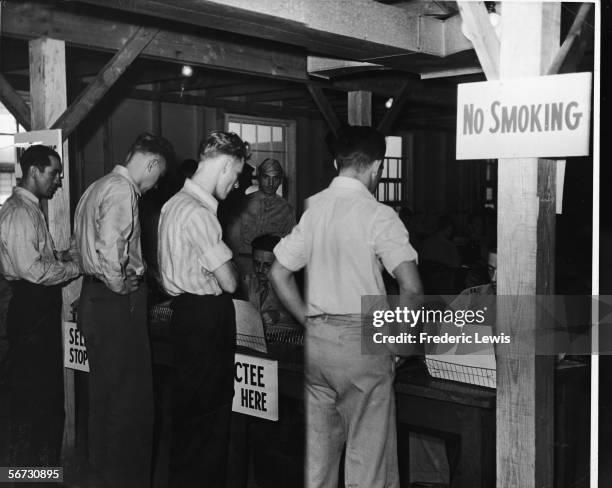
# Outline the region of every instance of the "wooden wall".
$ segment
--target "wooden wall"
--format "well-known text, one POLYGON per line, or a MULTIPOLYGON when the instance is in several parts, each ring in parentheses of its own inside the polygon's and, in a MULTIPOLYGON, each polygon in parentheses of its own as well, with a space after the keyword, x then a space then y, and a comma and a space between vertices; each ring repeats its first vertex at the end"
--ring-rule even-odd
MULTIPOLYGON (((210 130, 224 129, 225 109, 220 108, 132 99, 126 99, 100 107, 77 129, 75 154, 73 158, 76 172, 73 184, 74 204, 78 198, 91 183, 112 169, 115 164, 124 160, 130 145, 139 133, 146 131, 160 134, 171 142, 174 148, 177 164, 187 158, 196 158, 199 143, 210 130)), ((327 186, 335 174, 331 158, 324 140, 328 130, 323 120, 297 117, 297 130, 296 152, 297 160, 297 211, 301 214, 304 199, 327 186)), ((245 115, 258 115, 245 110, 245 115)))

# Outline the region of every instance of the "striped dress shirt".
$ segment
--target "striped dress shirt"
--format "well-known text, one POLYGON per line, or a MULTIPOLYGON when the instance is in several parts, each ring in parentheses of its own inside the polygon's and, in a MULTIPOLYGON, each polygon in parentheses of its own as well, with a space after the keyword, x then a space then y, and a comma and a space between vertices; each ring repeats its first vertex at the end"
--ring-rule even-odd
POLYGON ((74 237, 84 273, 88 275, 92 275, 103 281, 111 290, 119 293, 123 291, 128 268, 137 275, 144 274, 144 265, 142 257, 138 208, 139 190, 131 178, 126 167, 117 165, 112 172, 93 183, 82 196, 76 209, 74 237))
POLYGON ((37 197, 26 189, 19 187, 14 187, 12 196, 8 198, 0 210, 0 271, 8 281, 25 280, 32 283, 44 285, 55 285, 74 278, 80 274, 78 264, 74 262, 61 262, 55 257, 53 239, 48 230, 44 216, 40 208, 40 203, 37 197))
POLYGON ((220 295, 222 290, 213 273, 218 268, 232 258, 232 252, 222 240, 222 230, 216 214, 218 203, 214 197, 192 180, 187 179, 182 189, 163 206, 158 229, 158 261, 162 286, 169 295, 176 296, 185 293, 200 295, 220 295))

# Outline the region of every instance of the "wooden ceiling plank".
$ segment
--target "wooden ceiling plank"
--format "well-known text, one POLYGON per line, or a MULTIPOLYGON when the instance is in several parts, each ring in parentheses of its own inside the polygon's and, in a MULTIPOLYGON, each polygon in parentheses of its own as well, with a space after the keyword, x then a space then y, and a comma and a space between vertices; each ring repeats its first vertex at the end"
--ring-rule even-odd
MULTIPOLYGON (((261 47, 233 41, 215 39, 211 36, 193 35, 171 30, 161 29, 155 38, 143 51, 142 56, 166 62, 181 63, 261 76, 307 82, 306 61, 305 56, 269 47, 261 47)), ((140 26, 123 21, 112 21, 89 15, 70 12, 61 8, 62 4, 52 5, 29 1, 17 2, 13 0, 3 2, 2 15, 2 32, 4 36, 31 39, 50 35, 66 41, 70 45, 105 51, 118 51, 140 26)))
POLYGON ((322 89, 318 86, 309 84, 307 87, 313 99, 324 119, 335 136, 336 136, 341 125, 337 116, 322 89))
POLYGON ((394 97, 393 103, 390 109, 385 114, 378 126, 378 129, 381 133, 386 134, 390 131, 393 125, 403 111, 405 105, 408 101, 410 97, 411 87, 410 83, 406 82, 396 97, 394 97))
POLYGON ((483 2, 459 1, 457 3, 466 30, 470 35, 472 43, 484 72, 488 80, 495 80, 499 79, 499 70, 500 42, 494 29, 490 22, 488 12, 483 2))
POLYGON ((26 103, 4 76, 0 73, 0 100, 7 109, 24 128, 29 131, 31 127, 31 113, 30 109, 26 103))
MULTIPOLYGON (((583 26, 593 4, 591 3, 583 3, 580 7, 578 12, 566 37, 556 54, 547 71, 547 75, 553 75, 559 73, 565 61, 572 50, 577 50, 581 55, 584 51, 584 47, 580 40, 583 26)), ((580 55, 574 57, 574 63, 577 64, 582 56, 580 55)))
POLYGON ((78 125, 87 115, 102 99, 107 92, 158 33, 158 29, 140 27, 134 34, 106 65, 85 90, 81 92, 71 105, 59 118, 52 127, 61 129, 64 140, 75 130, 78 125))

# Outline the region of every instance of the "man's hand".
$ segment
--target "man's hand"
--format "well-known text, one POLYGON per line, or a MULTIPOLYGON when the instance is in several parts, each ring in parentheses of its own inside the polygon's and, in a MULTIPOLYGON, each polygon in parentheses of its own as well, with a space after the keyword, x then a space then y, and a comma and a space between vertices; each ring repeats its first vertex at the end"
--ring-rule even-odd
POLYGON ((138 289, 139 285, 139 278, 133 270, 127 270, 126 274, 126 278, 124 284, 124 289, 121 294, 125 295, 134 292, 138 289))

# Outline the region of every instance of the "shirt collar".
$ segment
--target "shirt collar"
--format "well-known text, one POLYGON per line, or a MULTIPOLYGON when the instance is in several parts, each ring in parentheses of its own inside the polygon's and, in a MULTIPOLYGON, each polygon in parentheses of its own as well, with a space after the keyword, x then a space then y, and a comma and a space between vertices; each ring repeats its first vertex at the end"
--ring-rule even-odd
POLYGON ((128 180, 135 190, 138 195, 140 196, 141 194, 140 190, 132 178, 128 170, 125 166, 120 165, 116 165, 113 169, 112 172, 118 174, 128 180))
POLYGON ((361 192, 365 194, 371 198, 375 198, 374 197, 371 192, 367 189, 363 183, 358 180, 354 178, 342 176, 336 176, 332 181, 329 186, 331 188, 338 188, 354 190, 361 192))
POLYGON ((216 214, 218 205, 218 202, 212 194, 207 191, 191 179, 187 178, 182 189, 208 207, 216 214))
POLYGON ((20 197, 25 198, 31 201, 37 205, 37 207, 40 203, 39 199, 32 193, 28 190, 24 188, 17 186, 13 188, 13 193, 20 197))

